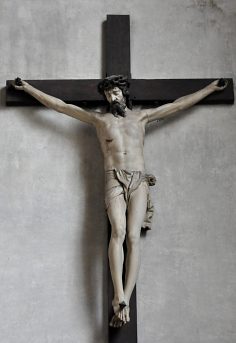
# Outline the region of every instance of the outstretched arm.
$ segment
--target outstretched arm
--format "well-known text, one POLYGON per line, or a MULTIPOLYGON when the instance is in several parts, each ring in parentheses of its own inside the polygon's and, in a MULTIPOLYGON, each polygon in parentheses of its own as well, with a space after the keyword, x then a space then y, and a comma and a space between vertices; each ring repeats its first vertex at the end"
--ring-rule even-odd
POLYGON ((219 79, 221 80, 216 80, 204 88, 196 92, 182 97, 176 100, 172 103, 170 103, 166 104, 154 109, 148 109, 145 114, 147 122, 151 122, 156 120, 161 119, 180 111, 188 108, 194 105, 200 101, 207 96, 216 91, 220 91, 224 89, 227 85, 227 82, 223 79, 219 79))
POLYGON ((77 106, 70 104, 68 104, 61 100, 55 97, 49 95, 37 89, 19 78, 17 78, 14 83, 13 85, 16 89, 21 90, 23 90, 35 98, 41 103, 45 106, 58 112, 63 113, 67 115, 75 118, 87 123, 93 124, 95 122, 98 115, 96 112, 88 111, 85 110, 77 106))

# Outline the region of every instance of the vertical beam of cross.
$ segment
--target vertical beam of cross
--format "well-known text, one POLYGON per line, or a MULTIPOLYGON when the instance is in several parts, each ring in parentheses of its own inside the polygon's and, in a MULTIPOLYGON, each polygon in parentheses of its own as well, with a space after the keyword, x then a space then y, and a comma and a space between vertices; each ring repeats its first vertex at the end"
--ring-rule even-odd
MULTIPOLYGON (((105 52, 106 60, 106 76, 121 74, 131 79, 130 46, 130 19, 129 15, 108 15, 105 27, 106 31, 106 42, 105 46, 106 50, 105 52)), ((109 343, 122 343, 126 342, 131 343, 137 343, 137 318, 136 295, 136 286, 130 299, 131 321, 121 328, 115 328, 109 327, 109 343)), ((108 271, 108 292, 109 320, 110 320, 113 314, 111 304, 113 297, 113 286, 110 274, 108 271)), ((126 247, 124 243, 124 250, 126 253, 126 247)), ((108 238, 110 238, 110 229, 108 238)))
POLYGON ((123 74, 129 78, 131 77, 130 47, 130 19, 129 15, 108 15, 105 27, 106 31, 106 39, 105 50, 106 76, 123 74))

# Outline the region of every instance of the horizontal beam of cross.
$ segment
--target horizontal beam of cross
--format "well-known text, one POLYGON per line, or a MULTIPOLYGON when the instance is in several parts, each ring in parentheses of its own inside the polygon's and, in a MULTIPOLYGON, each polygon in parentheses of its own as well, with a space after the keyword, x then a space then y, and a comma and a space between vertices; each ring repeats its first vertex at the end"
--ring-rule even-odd
MULTIPOLYGON (((130 94, 133 104, 146 103, 152 105, 171 102, 182 96, 192 93, 204 87, 213 81, 215 79, 130 79, 130 94)), ((61 99, 66 102, 81 106, 85 105, 94 106, 105 104, 105 99, 97 90, 97 85, 100 80, 98 79, 90 79, 88 80, 27 80, 31 85, 46 93, 61 99)), ((12 80, 8 80, 6 84, 6 104, 9 106, 29 106, 40 105, 39 102, 24 92, 15 89, 11 86, 12 80)), ((201 101, 201 104, 234 104, 233 79, 228 79, 228 86, 223 92, 216 92, 210 95, 201 101)))

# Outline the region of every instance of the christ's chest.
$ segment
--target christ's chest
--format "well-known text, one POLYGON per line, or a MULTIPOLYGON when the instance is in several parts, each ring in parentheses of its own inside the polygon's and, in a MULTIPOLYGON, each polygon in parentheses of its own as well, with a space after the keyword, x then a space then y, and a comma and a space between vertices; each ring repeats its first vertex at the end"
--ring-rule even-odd
POLYGON ((100 136, 102 133, 102 140, 112 142, 112 141, 129 140, 136 140, 137 138, 141 138, 144 134, 144 130, 142 125, 139 121, 132 117, 131 118, 125 117, 119 117, 117 118, 115 117, 103 122, 101 129, 100 136))

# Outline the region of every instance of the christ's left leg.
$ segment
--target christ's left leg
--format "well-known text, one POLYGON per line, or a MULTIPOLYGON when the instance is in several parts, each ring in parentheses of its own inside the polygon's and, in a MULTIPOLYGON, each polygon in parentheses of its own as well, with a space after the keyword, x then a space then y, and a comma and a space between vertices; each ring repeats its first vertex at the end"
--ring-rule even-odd
POLYGON ((127 221, 127 232, 126 237, 127 247, 126 268, 125 281, 125 285, 124 289, 125 301, 128 307, 123 309, 120 314, 121 318, 125 322, 129 321, 129 303, 131 295, 137 280, 140 263, 140 233, 143 222, 146 212, 147 206, 147 202, 148 186, 146 182, 142 182, 138 188, 131 195, 129 203, 127 221))

